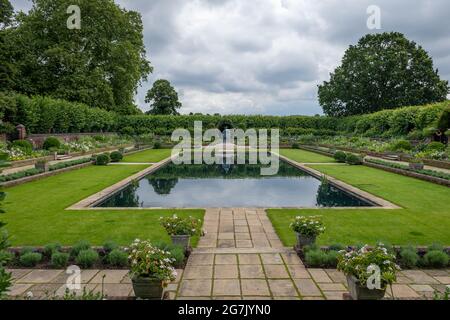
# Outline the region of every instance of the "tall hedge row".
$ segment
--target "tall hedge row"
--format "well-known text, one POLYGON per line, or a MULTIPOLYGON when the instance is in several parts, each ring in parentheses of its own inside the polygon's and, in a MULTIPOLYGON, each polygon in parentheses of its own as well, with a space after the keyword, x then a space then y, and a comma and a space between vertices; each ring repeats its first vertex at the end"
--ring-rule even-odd
POLYGON ((7 123, 13 125, 24 124, 29 132, 34 133, 100 132, 113 131, 128 133, 146 133, 150 132, 163 135, 169 134, 177 128, 186 128, 192 130, 195 121, 202 121, 204 129, 215 128, 220 120, 226 119, 231 121, 235 127, 244 129, 253 128, 280 128, 283 135, 296 135, 305 134, 330 135, 336 132, 365 135, 370 137, 406 135, 415 131, 420 131, 431 126, 437 126, 437 122, 444 109, 450 107, 450 101, 421 107, 407 107, 391 110, 380 111, 372 114, 342 118, 334 118, 319 116, 295 116, 229 115, 225 116, 215 115, 191 115, 169 116, 165 115, 155 116, 144 115, 120 116, 102 109, 94 108, 78 103, 38 96, 31 98, 18 94, 0 94, 0 116, 3 121, 3 127, 8 129, 7 123))

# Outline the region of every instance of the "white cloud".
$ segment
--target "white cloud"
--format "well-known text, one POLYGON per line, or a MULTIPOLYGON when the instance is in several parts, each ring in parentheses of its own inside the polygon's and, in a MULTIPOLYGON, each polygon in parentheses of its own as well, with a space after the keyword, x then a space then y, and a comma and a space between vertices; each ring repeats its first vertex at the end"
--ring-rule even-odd
MULTIPOLYGON (((398 31, 420 44, 433 56, 436 65, 444 79, 450 80, 450 25, 447 20, 450 15, 450 2, 446 0, 339 0, 229 0, 225 1, 213 0, 117 0, 123 7, 141 12, 144 24, 145 41, 149 59, 155 68, 155 72, 139 91, 136 100, 144 110, 145 92, 157 78, 165 78, 171 81, 180 93, 183 104, 182 112, 290 114, 313 114, 321 112, 317 99, 317 85, 324 81, 339 63, 346 48, 371 31, 366 28, 367 17, 366 10, 369 5, 378 5, 381 9, 382 31, 398 31)), ((26 8, 25 0, 12 0, 14 7, 26 8)))

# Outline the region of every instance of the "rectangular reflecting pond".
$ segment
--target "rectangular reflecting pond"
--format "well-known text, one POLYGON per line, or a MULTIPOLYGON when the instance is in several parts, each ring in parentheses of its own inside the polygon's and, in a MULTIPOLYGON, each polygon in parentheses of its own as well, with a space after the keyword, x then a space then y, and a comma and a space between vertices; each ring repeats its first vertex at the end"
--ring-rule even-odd
POLYGON ((321 181, 305 172, 281 161, 278 174, 274 176, 260 176, 260 170, 261 166, 248 164, 238 165, 176 165, 171 163, 137 182, 126 187, 98 205, 98 207, 136 207, 149 208, 153 207, 174 208, 237 207, 347 207, 373 206, 371 204, 361 200, 333 186, 326 181, 321 181))

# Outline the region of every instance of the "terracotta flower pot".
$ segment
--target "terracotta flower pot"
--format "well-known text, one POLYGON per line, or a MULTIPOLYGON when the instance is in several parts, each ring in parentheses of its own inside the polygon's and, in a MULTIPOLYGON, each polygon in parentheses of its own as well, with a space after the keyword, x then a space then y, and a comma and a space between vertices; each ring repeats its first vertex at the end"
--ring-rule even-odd
POLYGON ((362 286, 357 278, 351 275, 347 275, 347 278, 348 288, 351 295, 354 300, 381 300, 385 295, 386 289, 370 289, 365 286, 362 286))
POLYGON ((185 249, 186 249, 189 247, 190 243, 190 236, 188 235, 171 235, 172 242, 174 245, 181 246, 185 249))
POLYGON ((143 299, 154 300, 161 300, 163 293, 163 288, 162 281, 158 279, 154 278, 146 277, 132 277, 132 283, 133 289, 136 297, 143 299))
POLYGON ((297 239, 297 245, 301 248, 305 247, 306 246, 314 244, 316 240, 316 238, 315 236, 311 236, 303 235, 299 233, 296 233, 297 239))

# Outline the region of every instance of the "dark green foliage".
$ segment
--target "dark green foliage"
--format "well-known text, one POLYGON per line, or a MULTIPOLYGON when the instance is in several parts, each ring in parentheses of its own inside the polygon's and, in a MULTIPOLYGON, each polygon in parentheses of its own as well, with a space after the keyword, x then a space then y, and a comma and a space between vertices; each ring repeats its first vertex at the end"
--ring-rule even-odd
POLYGON ((133 127, 129 126, 122 128, 118 131, 121 133, 121 134, 129 136, 134 136, 135 134, 135 129, 133 127))
POLYGON ((443 143, 437 142, 431 142, 426 146, 425 150, 429 152, 438 151, 436 152, 441 152, 445 151, 446 147, 443 143))
POLYGON ((350 153, 348 153, 345 160, 347 164, 354 165, 360 165, 362 164, 362 160, 361 160, 360 156, 350 153))
POLYGON ((33 147, 31 143, 32 142, 30 142, 26 140, 16 140, 11 143, 11 148, 14 147, 22 149, 24 152, 29 153, 32 151, 33 147))
POLYGON ((123 156, 121 152, 117 151, 113 151, 110 155, 111 162, 120 162, 123 158, 123 156))
POLYGON ((435 268, 444 268, 448 266, 449 262, 449 258, 448 254, 442 251, 434 250, 433 250, 426 253, 423 258, 423 264, 428 267, 435 268))
POLYGON ((178 110, 183 105, 179 102, 177 93, 168 80, 161 79, 156 81, 155 81, 151 89, 147 93, 145 100, 146 103, 150 103, 150 110, 146 113, 156 115, 178 115, 178 110))
POLYGON ((128 254, 125 252, 119 249, 113 249, 107 256, 107 263, 112 266, 121 267, 123 267, 127 265, 128 261, 128 254))
POLYGON ((334 158, 337 162, 342 163, 346 162, 347 156, 347 154, 345 152, 341 151, 336 151, 334 155, 334 158))
POLYGON ((143 38, 143 25, 139 12, 125 10, 111 0, 78 0, 74 3, 69 0, 37 0, 32 3, 32 8, 28 13, 19 15, 17 19, 17 26, 6 33, 5 40, 9 61, 14 61, 13 90, 30 96, 38 94, 74 101, 124 114, 135 114, 139 112, 134 103, 134 94, 141 81, 146 79, 152 68, 147 60, 143 38), (81 10, 81 30, 71 30, 66 27, 66 21, 70 16, 66 11, 71 4, 77 4, 81 10))
POLYGON ((402 248, 399 254, 399 259, 400 265, 404 268, 413 268, 417 266, 420 258, 417 252, 417 250, 411 247, 405 247, 407 248, 402 248))
POLYGON ((153 148, 154 149, 161 149, 162 146, 160 142, 159 143, 158 141, 154 143, 153 148))
POLYGON ((449 129, 450 129, 450 107, 447 107, 442 113, 438 121, 438 129, 444 132, 449 129))
POLYGON ((71 252, 71 256, 74 257, 78 256, 78 255, 81 251, 90 249, 91 247, 91 246, 89 242, 84 240, 81 240, 74 245, 73 246, 71 252))
POLYGON ((83 268, 87 268, 91 267, 96 263, 97 263, 99 259, 99 255, 98 254, 95 250, 91 249, 87 249, 79 252, 75 260, 78 265, 83 268))
POLYGON ((103 244, 103 249, 108 253, 116 249, 118 249, 119 246, 118 245, 116 242, 109 240, 103 244))
POLYGON ((62 247, 60 243, 52 243, 45 245, 44 250, 44 255, 48 257, 51 257, 53 253, 60 251, 62 247))
POLYGON ((51 256, 51 263, 53 267, 58 268, 64 268, 67 266, 69 259, 70 255, 67 253, 58 252, 54 252, 51 256))
POLYGON ((27 253, 31 253, 36 251, 37 250, 33 247, 29 246, 25 246, 20 249, 20 255, 23 255, 27 253))
POLYGON ((352 45, 346 52, 342 60, 342 64, 331 74, 331 79, 319 86, 318 94, 320 103, 326 115, 333 116, 344 116, 370 113, 385 109, 391 109, 409 105, 421 105, 445 100, 448 92, 448 81, 441 80, 433 65, 433 61, 426 51, 415 43, 405 38, 403 34, 395 32, 385 33, 369 34, 360 39, 357 45, 352 45), (389 79, 389 85, 386 85, 386 79, 389 79))
POLYGON ((111 160, 109 154, 105 153, 103 154, 97 155, 95 163, 97 165, 101 165, 103 166, 108 164, 111 160))
POLYGON ((410 142, 406 140, 398 140, 398 141, 394 143, 391 147, 391 150, 394 151, 407 151, 412 150, 412 146, 410 142))
POLYGON ((58 138, 53 137, 49 137, 44 141, 43 148, 43 149, 48 150, 52 149, 53 148, 57 149, 60 147, 61 143, 58 138))
POLYGON ((36 169, 32 168, 34 169, 29 169, 22 171, 6 175, 0 176, 0 182, 5 182, 20 179, 26 177, 35 175, 39 174, 43 172, 42 170, 36 169))
POLYGON ((444 250, 444 246, 439 243, 434 243, 429 246, 428 247, 428 251, 442 251, 444 250))
POLYGON ((293 149, 299 149, 300 147, 298 143, 293 143, 292 146, 293 149))
POLYGON ((175 245, 160 241, 161 242, 157 242, 153 243, 154 246, 162 250, 170 252, 172 256, 175 260, 174 265, 176 267, 181 267, 184 261, 185 257, 184 248, 175 245))
POLYGON ((329 246, 329 250, 334 251, 340 251, 345 249, 347 247, 339 243, 334 243, 336 244, 332 244, 329 246))
POLYGON ((328 261, 328 256, 326 252, 321 250, 311 250, 305 253, 305 260, 308 266, 313 267, 323 267, 327 265, 328 261))
POLYGON ((19 260, 22 267, 33 267, 37 265, 42 259, 42 254, 35 252, 27 252, 23 254, 22 253, 19 260))
POLYGON ((58 170, 74 166, 90 162, 92 162, 92 159, 88 158, 83 158, 81 159, 74 160, 70 161, 67 161, 59 163, 52 165, 49 166, 49 170, 52 171, 58 170))
POLYGON ((0 250, 0 268, 8 263, 14 259, 15 255, 12 253, 8 251, 4 250, 0 250))

